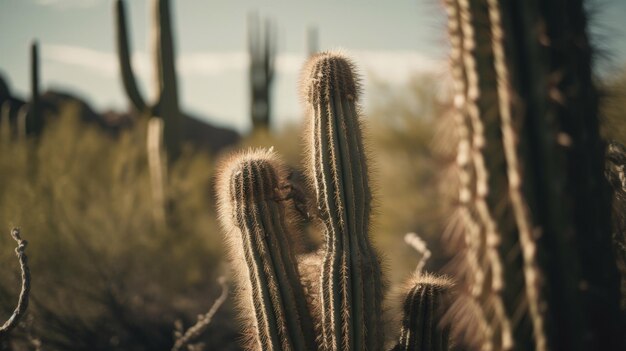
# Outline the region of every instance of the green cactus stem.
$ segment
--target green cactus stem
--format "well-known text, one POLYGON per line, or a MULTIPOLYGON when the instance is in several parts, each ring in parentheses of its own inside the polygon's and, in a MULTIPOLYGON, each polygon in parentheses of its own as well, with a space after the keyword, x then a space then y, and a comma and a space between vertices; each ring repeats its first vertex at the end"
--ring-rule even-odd
POLYGON ((164 144, 170 158, 176 158, 180 153, 184 123, 184 119, 179 106, 173 37, 171 19, 170 0, 152 0, 153 23, 152 27, 154 47, 154 56, 156 101, 152 103, 146 103, 147 99, 143 98, 140 92, 132 69, 128 29, 126 22, 126 14, 124 0, 117 0, 115 4, 117 37, 118 58, 124 87, 127 95, 135 110, 142 113, 148 113, 156 117, 162 118, 164 123, 164 144))
POLYGON ((249 75, 251 93, 250 108, 253 130, 269 129, 271 116, 271 91, 274 75, 274 69, 276 56, 275 29, 270 20, 266 19, 262 29, 257 14, 250 14, 248 20, 248 49, 250 62, 249 75))
POLYGON ((319 315, 322 328, 322 347, 326 350, 381 350, 383 339, 381 321, 381 298, 383 288, 379 260, 369 240, 369 226, 371 201, 365 152, 359 122, 359 108, 358 104, 359 90, 353 64, 340 54, 326 52, 312 56, 303 72, 303 98, 307 107, 309 129, 305 137, 309 153, 309 171, 314 186, 325 238, 325 255, 322 263, 319 315))
POLYGON ((416 273, 408 280, 403 307, 403 316, 400 336, 398 342, 392 351, 446 351, 450 349, 450 333, 449 326, 443 325, 441 322, 447 297, 452 287, 451 281, 444 277, 436 277, 431 275, 416 273))
POLYGON ((219 207, 221 222, 227 234, 227 239, 231 248, 231 257, 240 282, 240 295, 243 318, 248 324, 246 329, 250 332, 249 348, 256 350, 316 350, 312 320, 302 286, 293 247, 293 231, 288 222, 289 216, 286 195, 282 193, 283 184, 286 179, 285 168, 271 151, 257 150, 236 155, 226 162, 218 181, 219 207))
POLYGON ((40 96, 40 80, 39 57, 39 47, 37 41, 32 41, 30 49, 31 77, 31 100, 29 104, 29 115, 27 119, 27 130, 28 134, 38 135, 42 132, 44 123, 41 109, 40 96))
POLYGON ((116 31, 118 57, 118 61, 121 73, 124 88, 127 95, 135 110, 140 112, 147 111, 148 107, 139 90, 132 68, 132 61, 130 51, 129 35, 127 25, 127 20, 125 7, 125 3, 123 0, 119 0, 115 2, 116 18, 117 22, 116 31))

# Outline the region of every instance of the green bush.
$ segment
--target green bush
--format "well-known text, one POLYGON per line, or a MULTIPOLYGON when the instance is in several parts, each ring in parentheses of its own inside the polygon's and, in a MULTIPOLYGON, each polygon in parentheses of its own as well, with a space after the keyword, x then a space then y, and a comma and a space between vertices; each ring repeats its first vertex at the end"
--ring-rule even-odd
MULTIPOLYGON (((59 116, 48 116, 52 121, 38 140, 0 140, 0 227, 7 232, 11 226, 20 226, 24 237, 31 243, 28 250, 33 275, 31 309, 33 334, 49 349, 134 350, 171 348, 174 321, 180 319, 188 326, 197 314, 205 312, 220 291, 216 279, 220 274, 222 243, 217 229, 211 192, 212 160, 208 155, 189 151, 170 167, 168 186, 166 192, 168 214, 166 223, 155 222, 146 151, 146 123, 141 121, 115 138, 77 120, 77 107, 71 104, 64 107, 59 116)), ((0 312, 3 317, 11 314, 19 288, 18 272, 10 237, 3 234, 0 238, 0 263, 4 268, 0 273, 0 312)), ((222 321, 228 313, 228 307, 217 316, 220 326, 207 336, 210 341, 234 344, 234 329, 222 321)), ((15 348, 26 335, 17 333, 12 343, 15 348)))

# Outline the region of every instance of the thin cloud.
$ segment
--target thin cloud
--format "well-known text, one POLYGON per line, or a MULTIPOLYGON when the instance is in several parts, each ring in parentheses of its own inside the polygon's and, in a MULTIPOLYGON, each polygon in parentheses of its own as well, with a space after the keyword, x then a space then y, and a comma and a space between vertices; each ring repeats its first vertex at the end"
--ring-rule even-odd
POLYGON ((103 1, 101 0, 36 0, 37 5, 46 6, 61 8, 87 8, 92 7, 103 1))
MULTIPOLYGON (((445 63, 411 51, 348 51, 347 55, 353 58, 365 76, 371 75, 390 82, 400 83, 405 82, 414 74, 428 72, 440 72, 445 68, 445 63)), ((177 56, 177 72, 183 76, 211 76, 248 70, 249 59, 247 53, 242 51, 233 52, 206 52, 184 53, 177 56)), ((119 74, 118 60, 115 53, 100 51, 82 47, 63 45, 45 45, 43 49, 43 56, 45 60, 79 67, 93 71, 98 74, 108 77, 113 77, 119 74)), ((290 75, 297 75, 306 59, 305 55, 290 53, 278 54, 276 61, 276 69, 279 74, 290 75)), ((132 57, 134 69, 137 75, 143 78, 149 78, 152 73, 152 65, 151 58, 146 52, 135 52, 132 57)))
MULTIPOLYGON (((119 74, 119 67, 117 59, 114 53, 100 51, 82 47, 65 45, 44 45, 42 49, 42 54, 44 61, 52 62, 74 66, 89 70, 97 74, 108 78, 115 77, 119 74)), ((132 58, 133 68, 138 76, 145 77, 149 75, 149 64, 147 54, 140 52, 136 52, 132 58)))

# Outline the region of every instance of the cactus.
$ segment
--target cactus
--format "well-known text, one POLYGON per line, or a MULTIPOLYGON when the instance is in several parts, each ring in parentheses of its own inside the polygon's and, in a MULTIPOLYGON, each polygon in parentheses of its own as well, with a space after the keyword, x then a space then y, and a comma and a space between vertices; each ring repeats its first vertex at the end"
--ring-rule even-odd
POLYGON ((243 315, 247 319, 251 342, 250 348, 258 350, 313 350, 315 346, 312 321, 300 280, 296 260, 294 256, 292 230, 288 221, 286 202, 282 193, 282 184, 286 180, 285 168, 271 151, 258 150, 238 155, 225 162, 219 178, 219 210, 221 222, 227 234, 236 271, 240 279, 241 304, 246 311, 243 315))
MULTIPOLYGON (((251 332, 248 348, 255 350, 382 350, 384 343, 382 316, 382 295, 384 288, 379 259, 369 239, 369 226, 371 202, 366 155, 359 120, 359 88, 354 66, 344 55, 324 51, 311 57, 302 72, 302 93, 308 116, 308 129, 305 135, 308 152, 308 170, 310 181, 315 189, 318 221, 325 238, 325 246, 318 251, 296 258, 297 235, 294 231, 295 214, 308 218, 309 213, 297 207, 303 192, 293 187, 282 165, 271 151, 251 151, 236 155, 223 163, 217 186, 220 217, 230 248, 230 255, 239 280, 242 316, 251 332)), ((420 275, 409 282, 405 306, 405 322, 398 350, 413 349, 418 344, 438 350, 448 350, 448 328, 439 329, 439 307, 450 284, 446 279, 420 275)))
POLYGON ((274 74, 274 68, 276 56, 275 29, 270 20, 266 19, 262 31, 257 14, 250 14, 248 20, 248 50, 250 62, 249 71, 249 76, 251 93, 250 108, 253 130, 266 130, 270 128, 271 108, 271 90, 274 74))
POLYGON ((449 326, 442 325, 440 321, 444 310, 446 296, 452 288, 450 279, 415 273, 407 283, 405 298, 403 305, 403 316, 401 332, 399 341, 392 351, 441 351, 450 349, 450 335, 449 326))
POLYGON ((311 57, 303 75, 305 85, 302 93, 308 115, 308 131, 304 137, 309 151, 309 172, 314 186, 325 238, 325 253, 321 270, 320 308, 323 348, 338 350, 365 349, 376 350, 382 348, 381 303, 383 286, 378 258, 369 240, 369 221, 371 201, 365 152, 359 122, 358 103, 359 91, 353 65, 350 61, 340 55, 329 53, 321 53, 311 57))
POLYGON ((598 133, 597 94, 592 83, 590 64, 591 51, 586 32, 586 18, 581 1, 533 1, 513 2, 493 0, 446 0, 452 51, 451 58, 455 89, 456 121, 460 139, 457 158, 460 184, 458 203, 464 234, 460 238, 464 246, 462 263, 457 268, 457 275, 466 278, 462 283, 466 293, 465 309, 475 311, 469 320, 477 330, 472 336, 475 347, 484 350, 549 350, 618 349, 618 277, 611 253, 609 197, 602 175, 603 149, 598 133))
POLYGON ((127 26, 124 0, 117 0, 115 4, 118 58, 124 87, 127 95, 135 110, 141 113, 146 113, 163 119, 164 127, 164 142, 169 158, 176 158, 180 152, 184 123, 184 119, 179 107, 174 48, 169 0, 152 0, 153 14, 154 55, 156 87, 157 97, 153 103, 147 103, 140 93, 132 68, 128 30, 127 26))
POLYGON ((26 129, 28 134, 39 135, 42 131, 44 122, 41 109, 40 96, 39 49, 37 40, 31 43, 30 57, 31 61, 31 100, 29 104, 29 110, 27 118, 27 125, 26 129))

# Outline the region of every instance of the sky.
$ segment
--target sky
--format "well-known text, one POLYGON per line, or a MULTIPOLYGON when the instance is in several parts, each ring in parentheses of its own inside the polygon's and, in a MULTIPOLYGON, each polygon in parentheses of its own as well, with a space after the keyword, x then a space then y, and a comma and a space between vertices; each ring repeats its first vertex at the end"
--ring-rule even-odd
MULTIPOLYGON (((306 29, 312 26, 318 29, 320 50, 340 49, 355 60, 365 82, 365 106, 367 111, 367 93, 374 81, 400 87, 414 75, 427 72, 445 76, 447 53, 445 15, 437 0, 300 0, 172 0, 180 100, 184 111, 205 117, 209 122, 243 131, 249 129, 246 27, 248 13, 255 10, 260 16, 272 18, 278 27, 278 47, 277 70, 273 92, 274 124, 278 126, 298 120, 302 114, 298 94, 298 74, 306 55, 306 29)), ((0 0, 0 73, 6 77, 15 94, 27 96, 29 77, 29 45, 36 37, 40 45, 42 88, 66 91, 79 95, 98 109, 124 110, 128 105, 122 86, 116 60, 113 0, 0 0)), ((626 0, 594 0, 591 5, 595 13, 592 32, 607 55, 601 61, 599 70, 607 72, 626 65, 626 0)), ((144 96, 153 98, 153 63, 149 38, 151 22, 149 0, 126 0, 134 67, 144 96)))

